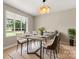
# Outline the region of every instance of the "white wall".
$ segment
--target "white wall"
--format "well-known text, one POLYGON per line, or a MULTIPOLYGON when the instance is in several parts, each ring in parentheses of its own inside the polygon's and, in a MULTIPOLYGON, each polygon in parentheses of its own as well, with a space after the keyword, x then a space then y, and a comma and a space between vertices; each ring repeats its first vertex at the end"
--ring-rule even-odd
POLYGON ((3 36, 4 34, 3 46, 4 48, 16 43, 16 37, 6 37, 5 34, 5 19, 6 21, 5 12, 6 10, 16 13, 23 16, 28 17, 28 31, 32 31, 34 29, 33 22, 33 16, 26 13, 17 9, 10 6, 4 3, 4 19, 3 17, 4 21, 4 32, 3 36))
POLYGON ((68 28, 76 28, 76 12, 75 8, 72 9, 60 12, 50 13, 52 14, 43 15, 35 17, 35 29, 37 29, 42 26, 44 27, 49 31, 59 30, 61 32, 67 33, 68 28))
POLYGON ((36 31, 39 27, 45 27, 47 31, 53 31, 57 30, 63 33, 62 34, 61 40, 63 44, 68 44, 68 40, 69 42, 67 32, 69 28, 76 28, 76 12, 75 8, 73 9, 72 9, 64 11, 51 13, 52 14, 43 15, 35 17, 34 23, 35 21, 35 27, 34 25, 36 31))

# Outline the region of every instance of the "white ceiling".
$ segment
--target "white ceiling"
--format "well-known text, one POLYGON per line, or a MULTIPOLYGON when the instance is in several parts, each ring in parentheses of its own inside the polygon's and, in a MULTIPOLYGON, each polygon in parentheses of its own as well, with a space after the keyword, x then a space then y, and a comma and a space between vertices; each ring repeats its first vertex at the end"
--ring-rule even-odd
MULTIPOLYGON (((5 3, 14 7, 21 10, 34 16, 36 16, 40 14, 38 11, 38 10, 40 6, 41 4, 42 6, 42 0, 4 0, 4 4, 5 3)), ((46 0, 46 6, 47 4, 50 8, 50 13, 55 12, 66 10, 73 8, 76 8, 76 0, 46 0)))

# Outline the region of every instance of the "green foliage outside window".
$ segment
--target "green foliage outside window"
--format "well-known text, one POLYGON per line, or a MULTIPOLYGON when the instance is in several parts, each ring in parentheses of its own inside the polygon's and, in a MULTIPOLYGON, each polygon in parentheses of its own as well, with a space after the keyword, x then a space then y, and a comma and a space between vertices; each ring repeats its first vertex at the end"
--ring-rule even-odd
POLYGON ((8 22, 7 22, 6 34, 7 36, 15 36, 16 35, 16 33, 19 33, 19 32, 25 32, 26 29, 26 23, 24 23, 21 21, 20 20, 16 20, 15 21, 13 19, 8 19, 8 22), (16 31, 14 32, 14 31, 16 31), (17 32, 15 33, 15 32, 17 32))

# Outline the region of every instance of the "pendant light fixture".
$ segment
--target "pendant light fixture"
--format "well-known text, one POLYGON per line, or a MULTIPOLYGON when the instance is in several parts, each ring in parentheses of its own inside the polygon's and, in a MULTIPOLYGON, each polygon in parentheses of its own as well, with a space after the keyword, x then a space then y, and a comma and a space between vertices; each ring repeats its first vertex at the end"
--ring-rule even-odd
POLYGON ((45 4, 46 0, 43 0, 43 4, 40 8, 40 14, 44 14, 49 13, 49 7, 46 5, 45 4))

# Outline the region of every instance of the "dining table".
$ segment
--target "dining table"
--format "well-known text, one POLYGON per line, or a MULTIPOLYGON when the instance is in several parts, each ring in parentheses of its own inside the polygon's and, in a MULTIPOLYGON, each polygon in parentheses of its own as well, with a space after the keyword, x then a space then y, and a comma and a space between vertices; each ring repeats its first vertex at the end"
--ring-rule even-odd
POLYGON ((30 35, 26 37, 27 39, 27 54, 34 54, 38 56, 39 57, 41 58, 39 59, 42 59, 42 45, 43 41, 46 41, 47 43, 47 38, 52 34, 47 34, 43 35, 33 34, 34 35, 30 35), (40 43, 40 47, 34 51, 33 52, 29 52, 29 41, 30 39, 35 41, 39 41, 40 43), (36 53, 39 51, 40 51, 40 55, 36 53))

